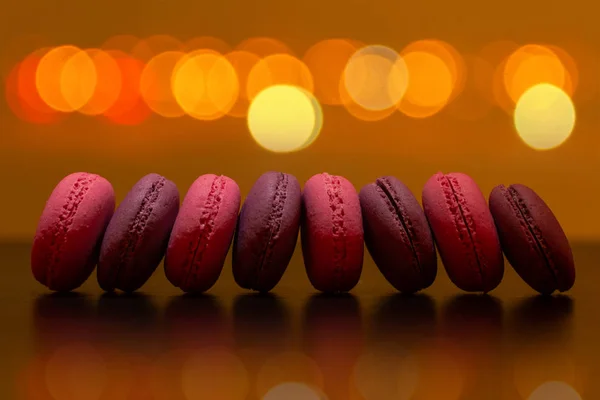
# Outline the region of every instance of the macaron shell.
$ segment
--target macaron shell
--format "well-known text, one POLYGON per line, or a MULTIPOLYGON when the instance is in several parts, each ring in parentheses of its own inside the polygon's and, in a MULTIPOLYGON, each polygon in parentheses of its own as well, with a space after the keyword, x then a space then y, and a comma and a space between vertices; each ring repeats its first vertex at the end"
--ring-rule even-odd
POLYGON ((414 195, 401 181, 394 177, 389 176, 380 178, 374 183, 370 183, 362 188, 359 195, 363 217, 365 240, 368 250, 377 266, 386 279, 398 290, 405 293, 412 293, 431 286, 437 276, 437 256, 431 231, 423 210, 414 195))
POLYGON ((232 263, 234 278, 237 284, 243 288, 267 292, 273 289, 281 279, 291 259, 297 242, 300 225, 301 205, 301 191, 300 184, 293 175, 277 172, 267 172, 259 177, 248 194, 240 213, 233 248, 232 263))
POLYGON ((301 238, 304 261, 308 277, 314 288, 323 292, 342 292, 349 291, 356 286, 361 276, 364 253, 364 237, 360 204, 358 195, 352 184, 345 177, 331 175, 325 173, 312 176, 306 183, 302 194, 303 204, 303 212, 301 230, 301 238))
POLYGON ((463 173, 453 173, 447 174, 437 173, 428 180, 423 189, 423 207, 433 233, 442 261, 451 281, 459 288, 468 292, 490 292, 501 282, 504 271, 504 263, 497 231, 487 203, 480 189, 473 179, 463 173))
POLYGON ((567 237, 555 216, 543 199, 527 186, 516 184, 508 188, 502 185, 495 187, 490 194, 490 209, 495 219, 504 252, 508 260, 515 270, 524 281, 535 290, 543 294, 549 294, 557 290, 563 292, 569 290, 575 282, 575 267, 571 248, 567 237))
POLYGON ((41 215, 33 242, 31 254, 31 268, 35 279, 53 291, 71 291, 82 285, 91 274, 98 260, 99 247, 104 232, 114 211, 115 205, 115 195, 112 185, 104 178, 94 174, 80 172, 71 174, 62 179, 53 190, 41 215))
POLYGON ((172 284, 186 292, 203 292, 214 286, 222 271, 226 256, 230 247, 234 232, 241 199, 239 185, 229 177, 206 174, 197 178, 190 187, 183 201, 171 233, 164 263, 165 275, 172 284))
POLYGON ((107 228, 101 248, 97 272, 98 283, 104 291, 110 291, 117 289, 127 292, 132 292, 140 288, 151 276, 162 259, 167 247, 169 236, 179 209, 179 195, 176 185, 172 182, 157 174, 149 174, 136 183, 116 210, 107 228))

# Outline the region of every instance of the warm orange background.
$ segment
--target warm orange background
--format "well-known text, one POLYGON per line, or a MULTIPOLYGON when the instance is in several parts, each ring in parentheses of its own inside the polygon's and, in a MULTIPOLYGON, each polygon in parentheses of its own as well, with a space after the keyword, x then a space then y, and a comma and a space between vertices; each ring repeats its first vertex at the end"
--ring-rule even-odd
POLYGON ((431 118, 416 121, 398 114, 379 122, 362 122, 349 115, 342 107, 324 107, 324 129, 313 146, 299 153, 280 155, 266 152, 252 141, 243 119, 225 118, 215 122, 200 122, 187 117, 175 120, 154 116, 138 127, 112 126, 87 117, 72 115, 59 125, 39 126, 23 123, 10 113, 3 97, 0 101, 0 175, 2 183, 0 239, 31 239, 44 202, 55 184, 67 173, 84 170, 101 174, 112 182, 120 200, 135 181, 148 172, 160 173, 178 183, 182 196, 198 174, 223 173, 237 180, 245 195, 254 181, 265 170, 280 170, 295 174, 301 182, 321 171, 347 176, 357 188, 385 173, 397 176, 418 194, 427 178, 436 171, 463 171, 475 177, 486 196, 495 184, 520 182, 531 186, 548 201, 572 239, 594 240, 600 238, 600 212, 597 207, 600 191, 596 175, 600 167, 599 111, 600 31, 596 13, 580 1, 561 2, 509 0, 498 3, 462 0, 454 1, 324 0, 283 1, 279 0, 198 2, 166 0, 133 1, 107 0, 97 2, 67 0, 57 1, 25 0, 6 2, 0 12, 0 64, 4 77, 13 64, 34 49, 20 39, 23 35, 38 34, 45 38, 43 45, 73 44, 83 47, 98 46, 113 34, 131 34, 142 37, 157 34, 169 34, 182 39, 206 35, 220 37, 232 45, 252 36, 269 36, 282 40, 300 56, 311 45, 324 38, 347 37, 368 43, 388 45, 398 50, 415 39, 434 38, 447 41, 464 54, 476 54, 488 43, 498 40, 511 40, 521 44, 542 42, 561 46, 575 58, 579 71, 579 89, 574 95, 578 118, 573 136, 559 149, 539 153, 526 147, 514 132, 511 117, 498 107, 481 120, 471 121, 453 118, 447 110, 431 118))

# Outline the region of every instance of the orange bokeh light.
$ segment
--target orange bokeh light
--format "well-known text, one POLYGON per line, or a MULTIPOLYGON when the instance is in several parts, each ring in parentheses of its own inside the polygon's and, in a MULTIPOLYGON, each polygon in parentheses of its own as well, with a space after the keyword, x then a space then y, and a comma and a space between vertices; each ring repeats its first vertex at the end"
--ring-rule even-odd
POLYGON ((448 102, 453 91, 454 78, 450 69, 446 62, 436 55, 425 51, 411 51, 403 54, 403 58, 407 66, 409 77, 409 82, 406 92, 401 100, 398 104, 398 109, 405 115, 415 118, 423 118, 431 116, 435 114, 445 107, 448 102))
POLYGON ((302 60, 311 72, 314 79, 315 89, 315 96, 322 104, 335 105, 342 105, 342 98, 340 92, 340 83, 347 63, 352 56, 364 44, 347 39, 327 39, 317 43, 307 50, 302 60))
POLYGON ((150 60, 146 65, 142 73, 140 81, 140 92, 142 97, 150 109, 160 116, 171 118, 183 116, 185 113, 175 99, 171 85, 171 79, 174 70, 179 61, 185 56, 185 53, 178 51, 168 51, 159 54, 150 60))
POLYGON ((207 49, 215 51, 221 54, 225 54, 231 51, 231 46, 223 40, 215 37, 207 36, 203 36, 201 37, 196 37, 186 42, 183 47, 183 51, 188 52, 194 51, 196 50, 207 49))
POLYGON ((103 114, 108 120, 116 124, 125 125, 136 125, 141 123, 150 116, 151 111, 142 99, 140 92, 140 80, 144 65, 141 61, 121 52, 113 51, 109 53, 114 58, 118 65, 122 76, 122 83, 118 98, 103 114))
POLYGON ((65 114, 56 112, 43 103, 39 98, 32 104, 30 99, 36 99, 37 92, 35 89, 35 67, 39 58, 28 57, 26 60, 14 66, 12 70, 10 71, 6 80, 5 93, 7 103, 11 111, 20 119, 28 123, 41 124, 50 124, 58 122, 65 114), (30 77, 30 82, 24 83, 24 76, 30 77), (33 71, 30 67, 31 63, 35 63, 33 71), (30 92, 28 89, 34 89, 30 92))
POLYGON ((235 50, 251 52, 262 58, 272 55, 279 54, 284 54, 295 55, 287 45, 280 41, 272 38, 264 37, 255 37, 244 40, 235 47, 235 50))
POLYGON ((235 103, 239 94, 239 85, 235 69, 224 56, 216 52, 208 50, 200 50, 184 56, 174 69, 171 83, 174 96, 180 107, 191 117, 202 120, 214 120, 222 117, 228 113, 235 103))
POLYGON ((229 53, 225 56, 235 70, 238 78, 240 91, 236 102, 228 113, 228 115, 233 117, 242 118, 246 116, 248 111, 249 105, 246 88, 248 83, 248 77, 250 72, 261 59, 255 54, 245 51, 234 51, 229 53))
POLYGON ((63 66, 60 75, 60 89, 62 96, 72 111, 76 111, 85 106, 95 93, 97 85, 97 76, 96 67, 94 61, 86 51, 80 51, 69 57, 63 66))
POLYGON ((39 94, 43 101, 50 107, 55 110, 63 112, 69 112, 73 111, 73 107, 65 98, 61 89, 61 76, 65 65, 69 59, 81 51, 78 47, 68 45, 57 47, 47 52, 41 59, 37 67, 36 76, 36 86, 39 94))
POLYGON ((122 85, 122 79, 121 70, 118 64, 110 54, 100 49, 88 49, 87 53, 93 62, 96 70, 96 86, 94 92, 91 97, 78 111, 83 114, 93 116, 102 114, 112 106, 118 100, 122 85))
POLYGON ((302 61, 295 57, 288 54, 276 54, 264 58, 253 67, 249 74, 246 89, 247 98, 251 100, 260 92, 270 86, 277 85, 291 85, 300 87, 312 93, 314 89, 313 79, 309 69, 302 61))
POLYGON ((530 87, 542 83, 548 83, 563 89, 567 94, 572 95, 573 87, 570 75, 559 57, 547 47, 540 45, 530 44, 521 47, 514 51, 498 68, 494 83, 497 103, 507 111, 511 111, 518 100, 530 87), (503 91, 504 95, 499 94, 503 91))
POLYGON ((350 115, 360 120, 370 122, 379 121, 387 118, 393 114, 396 110, 396 106, 391 106, 387 109, 377 110, 367 109, 354 101, 348 91, 345 84, 344 79, 340 79, 339 84, 339 91, 341 103, 350 115))

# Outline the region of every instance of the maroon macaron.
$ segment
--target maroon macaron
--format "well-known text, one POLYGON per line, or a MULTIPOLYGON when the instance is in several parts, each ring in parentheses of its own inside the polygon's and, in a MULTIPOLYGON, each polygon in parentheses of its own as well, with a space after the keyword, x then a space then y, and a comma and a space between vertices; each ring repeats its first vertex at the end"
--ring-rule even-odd
POLYGON ((432 233, 423 210, 412 192, 399 180, 392 176, 386 176, 378 179, 373 183, 368 184, 361 189, 359 196, 362 210, 365 240, 367 248, 376 265, 387 280, 398 290, 405 293, 413 293, 431 286, 437 275, 437 257, 432 233))
POLYGON ((31 267, 35 279, 50 289, 56 291, 70 291, 78 288, 88 279, 97 263, 100 246, 104 232, 114 211, 115 205, 115 195, 112 185, 104 178, 95 174, 81 172, 68 175, 59 182, 52 192, 41 215, 33 242, 31 253, 31 267))
POLYGON ((423 207, 434 236, 442 261, 451 281, 459 288, 468 292, 489 292, 498 286, 503 278, 504 268, 504 261, 496 227, 485 198, 478 186, 472 178, 462 173, 437 173, 428 180, 424 187, 422 197, 423 207))
POLYGON ((179 209, 179 194, 176 185, 162 176, 152 173, 144 177, 136 183, 116 210, 109 224, 103 239, 97 271, 98 283, 103 290, 108 291, 119 289, 125 292, 133 292, 140 288, 151 276, 164 256, 171 231, 179 209))
POLYGON ((565 292, 573 286, 575 281, 575 267, 571 248, 568 240, 559 222, 547 204, 533 190, 526 186, 518 184, 508 186, 500 185, 494 188, 490 195, 490 209, 495 221, 504 253, 508 261, 523 280, 535 290, 542 294, 550 294, 555 291, 565 292))
POLYGON ((241 199, 239 187, 235 181, 228 177, 211 174, 206 174, 197 178, 189 189, 183 201, 171 233, 165 257, 164 268, 167 279, 175 286, 186 292, 203 292, 211 288, 219 278, 231 243, 234 232, 241 199))
POLYGON ((240 213, 233 246, 232 261, 233 274, 236 282, 241 288, 256 290, 262 292, 267 292, 273 289, 281 279, 291 259, 297 242, 300 224, 301 204, 301 191, 300 186, 296 178, 289 174, 278 172, 266 172, 256 181, 245 200, 240 213))
POLYGON ((352 183, 343 177, 323 173, 312 176, 306 183, 302 195, 302 208, 301 239, 303 256, 308 277, 314 288, 323 292, 347 292, 354 288, 360 279, 364 255, 364 237, 361 211, 359 197, 352 183))

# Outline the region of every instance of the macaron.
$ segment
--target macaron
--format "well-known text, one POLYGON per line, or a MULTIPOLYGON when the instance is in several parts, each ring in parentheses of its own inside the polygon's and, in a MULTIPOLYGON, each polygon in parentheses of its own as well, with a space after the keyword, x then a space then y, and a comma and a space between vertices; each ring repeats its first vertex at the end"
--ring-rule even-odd
POLYGON ((234 279, 241 288, 254 290, 262 292, 269 292, 279 283, 292 257, 298 238, 300 225, 301 205, 301 191, 300 184, 294 176, 289 174, 271 171, 261 175, 252 187, 240 211, 233 247, 232 258, 232 266, 234 279))
POLYGON ((179 193, 175 184, 161 175, 151 173, 139 180, 128 193, 115 212, 109 223, 102 242, 97 270, 97 280, 102 289, 109 292, 117 289, 127 292, 134 292, 143 286, 153 273, 164 256, 171 231, 178 213, 179 205, 179 193))
POLYGON ((34 238, 31 253, 31 268, 35 279, 52 291, 69 291, 79 288, 88 278, 97 264, 100 245, 105 230, 115 209, 115 195, 112 185, 104 178, 95 174, 83 172, 77 172, 64 177, 53 190, 46 203, 40 218, 34 238))
POLYGON ((442 261, 450 279, 458 288, 467 292, 489 292, 500 284, 504 273, 504 261, 498 235, 494 221, 485 198, 475 181, 464 173, 454 173, 444 174, 440 172, 434 175, 426 182, 422 194, 422 200, 424 211, 431 228, 442 261))
POLYGON ((350 291, 355 287, 361 276, 364 253, 364 236, 360 203, 358 195, 352 183, 342 176, 331 175, 326 172, 312 176, 306 183, 302 195, 301 244, 306 271, 310 282, 316 290, 328 293, 350 291))
POLYGON ((437 256, 433 236, 426 217, 422 208, 413 194, 404 183, 392 176, 379 177, 374 183, 369 183, 360 190, 359 197, 362 211, 365 241, 368 250, 376 265, 388 282, 399 291, 405 293, 413 293, 431 286, 437 275, 437 256))
POLYGON ((239 187, 235 181, 228 177, 222 175, 206 174, 197 178, 190 187, 182 203, 171 233, 165 257, 164 268, 167 279, 175 286, 189 293, 194 292, 198 293, 209 290, 217 281, 222 271, 224 263, 232 241, 241 200, 239 187))
POLYGON ((544 200, 529 187, 519 184, 514 184, 509 186, 499 185, 492 190, 489 202, 491 212, 495 221, 504 253, 507 259, 521 278, 532 288, 542 294, 550 294, 556 291, 565 292, 572 288, 576 277, 573 255, 568 239, 556 217, 544 200))

